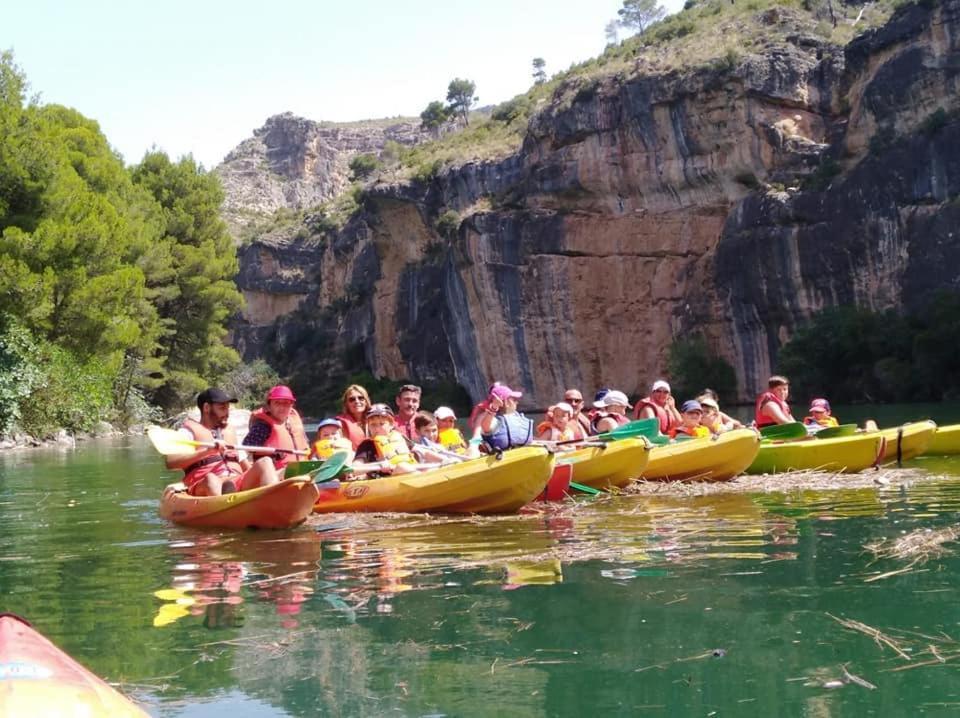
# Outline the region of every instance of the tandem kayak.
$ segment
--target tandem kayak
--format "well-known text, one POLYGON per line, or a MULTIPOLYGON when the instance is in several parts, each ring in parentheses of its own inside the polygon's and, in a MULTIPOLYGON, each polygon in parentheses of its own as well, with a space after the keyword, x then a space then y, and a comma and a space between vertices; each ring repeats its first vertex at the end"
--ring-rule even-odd
POLYGON ((937 425, 931 420, 908 423, 901 426, 884 429, 879 432, 886 440, 883 456, 881 457, 880 464, 898 463, 912 459, 926 452, 937 430, 937 425))
POLYGON ((160 516, 179 524, 194 527, 280 529, 297 526, 308 517, 319 494, 312 480, 305 476, 285 480, 267 486, 216 496, 199 497, 188 494, 182 483, 172 484, 166 487, 161 499, 160 516))
POLYGON ((813 438, 802 440, 778 442, 763 442, 756 457, 747 469, 747 473, 753 474, 774 473, 796 470, 813 470, 854 473, 875 465, 882 454, 884 439, 880 431, 845 437, 823 439, 813 438))
POLYGON ((642 474, 642 479, 664 481, 723 481, 731 479, 745 470, 757 454, 760 443, 760 435, 752 429, 737 429, 709 438, 696 439, 656 446, 650 450, 648 463, 642 474))
POLYGON ((47 716, 82 716, 90 718, 105 717, 146 717, 147 713, 70 657, 18 616, 6 613, 0 615, 0 715, 39 718, 47 716))
POLYGON ((319 484, 321 491, 313 510, 319 513, 356 512, 512 513, 537 498, 546 487, 554 468, 554 456, 543 447, 514 448, 499 455, 486 456, 419 472, 379 478, 336 482, 328 489, 319 484))
POLYGON ((626 438, 595 446, 584 447, 576 450, 557 454, 557 465, 571 465, 573 469, 573 482, 600 489, 625 486, 641 475, 649 460, 650 448, 643 439, 633 438, 626 438))
POLYGON ((925 453, 928 455, 947 455, 960 454, 960 424, 951 425, 938 427, 931 440, 925 453))

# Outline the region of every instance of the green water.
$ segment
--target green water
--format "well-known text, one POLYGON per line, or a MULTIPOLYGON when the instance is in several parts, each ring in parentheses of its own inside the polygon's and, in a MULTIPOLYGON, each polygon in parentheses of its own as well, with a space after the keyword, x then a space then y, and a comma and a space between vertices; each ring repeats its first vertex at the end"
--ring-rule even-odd
POLYGON ((881 580, 864 580, 906 566, 905 560, 873 561, 862 545, 924 527, 938 529, 953 525, 960 507, 960 459, 921 459, 914 463, 947 476, 899 488, 686 498, 611 497, 514 517, 471 519, 412 517, 324 516, 290 532, 219 532, 187 530, 166 524, 155 515, 163 476, 156 455, 142 438, 82 445, 77 451, 38 450, 0 456, 0 608, 22 614, 72 655, 143 704, 151 714, 167 716, 432 716, 729 715, 786 716, 951 714, 960 708, 959 645, 960 615, 955 606, 960 559, 950 554, 881 580), (898 635, 910 661, 830 618, 832 613, 898 635), (823 687, 843 677, 842 667, 878 687, 876 691, 853 683, 823 687), (930 660, 933 664, 899 671, 893 669, 930 660))

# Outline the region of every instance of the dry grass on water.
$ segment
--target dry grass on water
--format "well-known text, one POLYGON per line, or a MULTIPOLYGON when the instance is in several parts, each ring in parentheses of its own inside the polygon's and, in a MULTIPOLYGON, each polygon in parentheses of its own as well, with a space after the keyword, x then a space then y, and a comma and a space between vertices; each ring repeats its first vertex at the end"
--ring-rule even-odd
POLYGON ((888 672, 899 672, 927 666, 944 664, 960 657, 960 642, 945 633, 930 635, 904 629, 883 631, 856 620, 838 617, 828 613, 827 615, 846 629, 861 633, 871 638, 882 651, 889 649, 900 659, 907 663, 885 670, 888 672))

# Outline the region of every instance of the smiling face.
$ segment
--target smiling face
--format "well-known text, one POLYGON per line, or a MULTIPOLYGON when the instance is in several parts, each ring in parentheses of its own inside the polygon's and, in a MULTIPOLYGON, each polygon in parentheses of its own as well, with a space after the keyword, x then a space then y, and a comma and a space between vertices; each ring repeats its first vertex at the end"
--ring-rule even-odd
POLYGON ((396 402, 400 415, 405 416, 412 416, 419 410, 421 394, 413 391, 402 391, 396 398, 396 402))
POLYGON ((552 414, 552 422, 555 427, 561 431, 563 431, 567 426, 571 418, 570 414, 563 410, 555 407, 552 414))
POLYGON ((387 436, 393 428, 393 421, 390 417, 384 416, 374 416, 367 419, 367 429, 368 433, 371 437, 382 436, 387 436))
POLYGON ((435 442, 438 440, 439 434, 439 429, 437 424, 428 424, 418 429, 418 433, 423 437, 435 442))
POLYGON ((366 396, 358 390, 347 391, 344 401, 344 408, 346 412, 356 420, 361 417, 368 407, 369 402, 366 396))
POLYGON ((690 428, 699 427, 703 413, 700 409, 693 409, 682 414, 683 422, 686 427, 690 428))
POLYGON ((660 406, 664 406, 670 393, 667 389, 659 388, 651 392, 650 398, 652 402, 660 406))

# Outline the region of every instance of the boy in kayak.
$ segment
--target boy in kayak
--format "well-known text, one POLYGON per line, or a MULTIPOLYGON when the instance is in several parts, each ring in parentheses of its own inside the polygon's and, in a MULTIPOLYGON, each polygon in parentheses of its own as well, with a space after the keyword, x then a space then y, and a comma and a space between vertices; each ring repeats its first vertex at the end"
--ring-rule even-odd
POLYGON ((775 375, 768 378, 768 389, 757 397, 755 405, 755 423, 757 430, 769 426, 796 422, 787 403, 789 392, 789 381, 785 376, 775 375))
POLYGON ((807 429, 808 433, 813 434, 824 428, 835 427, 839 425, 837 418, 832 415, 829 402, 824 398, 815 398, 811 403, 808 415, 804 418, 803 422, 807 429))
POLYGON ((701 425, 701 421, 703 414, 703 409, 699 401, 693 400, 689 400, 684 402, 681 408, 682 423, 678 426, 672 429, 670 433, 671 438, 676 438, 679 436, 690 438, 708 438, 710 435, 710 430, 705 426, 701 425))
POLYGON ((434 416, 425 411, 419 411, 413 420, 416 437, 413 441, 418 446, 428 450, 423 456, 418 449, 414 449, 420 460, 429 463, 442 462, 443 458, 439 452, 443 452, 444 448, 439 441, 440 431, 434 416))
POLYGON ((235 431, 229 425, 230 405, 238 400, 217 388, 210 388, 198 394, 197 405, 200 411, 200 420, 185 419, 178 432, 191 440, 214 443, 214 448, 200 447, 191 453, 168 455, 165 459, 167 468, 184 470, 183 482, 191 495, 199 496, 214 496, 276 483, 279 479, 272 460, 268 455, 252 463, 230 448, 239 443, 235 431))
POLYGON ((343 436, 341 422, 334 418, 327 418, 318 423, 315 440, 312 446, 310 459, 326 460, 335 453, 341 451, 346 451, 350 452, 351 459, 347 461, 348 464, 352 460, 353 452, 353 446, 351 441, 343 436))
MULTIPOLYGON (((396 421, 393 411, 388 405, 379 403, 371 405, 367 413, 367 431, 370 437, 357 448, 355 469, 368 468, 362 465, 377 463, 382 465, 377 469, 380 474, 401 474, 416 471, 418 467, 417 456, 412 452, 408 441, 396 428, 396 421)), ((417 454, 432 461, 442 461, 444 458, 425 448, 417 450, 417 454)))

